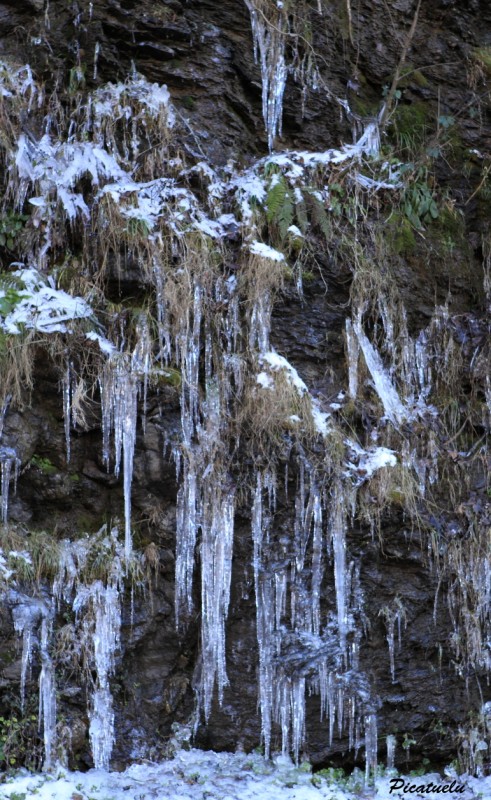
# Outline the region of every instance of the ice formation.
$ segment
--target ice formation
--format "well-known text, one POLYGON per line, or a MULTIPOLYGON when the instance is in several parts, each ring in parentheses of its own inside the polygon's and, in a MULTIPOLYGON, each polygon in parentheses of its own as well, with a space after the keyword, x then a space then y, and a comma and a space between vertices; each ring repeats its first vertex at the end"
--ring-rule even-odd
POLYGON ((329 722, 329 740, 332 741, 336 722, 339 733, 348 725, 350 741, 354 741, 364 727, 368 745, 369 773, 374 769, 376 756, 376 715, 374 710, 363 719, 363 710, 369 702, 369 695, 362 676, 352 685, 350 676, 358 671, 357 652, 359 635, 356 631, 352 605, 353 576, 346 559, 346 498, 342 487, 338 485, 326 510, 326 497, 309 464, 301 460, 295 507, 293 554, 289 556, 286 542, 279 548, 273 549, 273 522, 275 510, 276 476, 272 472, 257 473, 253 498, 252 523, 259 665, 259 696, 265 753, 270 754, 272 742, 272 723, 277 722, 281 727, 283 753, 292 750, 297 761, 304 741, 307 693, 314 691, 320 695, 322 712, 329 722), (322 617, 320 604, 321 585, 328 565, 324 554, 327 529, 329 530, 336 594, 335 619, 322 617))
POLYGON ((86 611, 83 622, 85 637, 93 640, 93 656, 96 673, 96 679, 90 702, 89 715, 90 722, 89 734, 95 769, 108 767, 114 741, 114 716, 112 696, 109 684, 109 680, 114 671, 115 663, 115 654, 119 646, 120 629, 121 625, 120 588, 117 582, 104 586, 100 580, 88 586, 84 585, 79 587, 72 607, 77 614, 86 611))
POLYGON ((130 358, 121 353, 114 352, 106 362, 100 379, 103 440, 103 459, 108 469, 110 462, 110 438, 112 432, 114 440, 114 474, 118 477, 123 462, 124 511, 125 519, 125 558, 129 560, 132 548, 131 519, 131 489, 133 473, 133 463, 138 415, 138 393, 143 383, 145 397, 150 364, 150 344, 145 327, 140 332, 140 338, 130 358))
POLYGON ((56 724, 56 691, 53 660, 50 653, 52 628, 54 611, 52 604, 22 595, 14 591, 10 592, 13 605, 14 627, 17 633, 22 636, 21 699, 21 709, 24 713, 27 675, 32 663, 34 647, 38 650, 41 666, 38 683, 39 687, 39 725, 43 727, 44 755, 44 769, 49 771, 55 762, 56 724))
POLYGON ((10 485, 12 474, 14 478, 14 492, 20 465, 20 461, 14 448, 4 446, 0 446, 0 460, 1 490, 0 494, 1 500, 1 519, 3 524, 6 524, 8 516, 10 485))
MULTIPOLYGON (((281 283, 286 256, 260 239, 252 224, 251 200, 264 201, 268 187, 261 170, 266 164, 277 165, 289 180, 298 181, 318 166, 343 163, 373 149, 375 134, 366 135, 355 145, 318 154, 292 152, 273 157, 224 183, 204 164, 195 168, 208 183, 209 207, 205 212, 191 190, 165 175, 145 182, 135 180, 129 166, 139 153, 138 121, 150 115, 168 129, 176 122, 166 89, 135 78, 125 84, 103 87, 93 96, 91 138, 78 142, 76 130, 66 143, 56 142, 48 131, 37 143, 20 136, 15 161, 18 179, 38 218, 46 223, 45 242, 39 254, 39 269, 23 268, 12 274, 18 297, 1 324, 13 336, 25 325, 46 334, 71 333, 76 322, 84 320, 86 340, 98 344, 102 361, 99 377, 102 415, 103 461, 123 478, 125 527, 124 560, 127 572, 131 557, 131 489, 140 397, 145 412, 148 383, 174 363, 180 371, 181 441, 173 449, 178 479, 176 549, 176 623, 184 627, 193 609, 194 573, 198 544, 201 575, 201 666, 196 686, 199 708, 207 721, 216 695, 221 704, 228 681, 225 654, 225 632, 230 596, 236 499, 230 457, 233 447, 227 421, 244 386, 243 364, 250 358, 257 367, 257 389, 274 393, 284 381, 303 410, 284 419, 287 430, 294 426, 326 441, 332 435, 331 412, 324 409, 290 362, 269 347, 274 289, 281 283), (129 350, 122 332, 110 342, 87 300, 66 294, 41 272, 50 248, 51 196, 55 196, 69 223, 93 213, 78 188, 80 177, 89 176, 96 191, 92 203, 113 202, 123 220, 145 225, 153 264, 158 340, 153 342, 143 314, 136 326, 136 341, 129 350), (253 226, 242 248, 251 273, 240 280, 226 273, 211 284, 203 271, 169 274, 159 258, 159 227, 164 219, 173 239, 173 255, 183 263, 187 255, 186 233, 196 236, 194 247, 205 259, 209 240, 222 239, 229 228, 253 226), (232 192, 243 216, 222 213, 221 200, 232 192), (128 123, 131 133, 122 152, 114 126, 128 123), (178 318, 169 298, 172 287, 181 299, 178 318), (258 273, 268 278, 264 290, 255 286, 258 273), (245 322, 240 310, 246 298, 245 322), (132 104, 140 108, 130 116, 132 104)), ((304 456, 299 438, 293 461, 299 476, 296 492, 292 552, 284 541, 278 547, 273 534, 277 480, 275 471, 254 470, 253 535, 259 657, 259 692, 263 738, 268 754, 272 747, 272 722, 280 724, 283 752, 299 758, 305 737, 306 697, 313 691, 320 693, 322 713, 328 720, 330 738, 347 725, 353 747, 364 731, 373 751, 376 726, 363 677, 352 688, 349 675, 356 672, 358 646, 356 576, 346 552, 346 535, 353 482, 349 468, 329 487, 304 456), (335 606, 327 617, 321 610, 322 585, 331 570, 335 588, 335 606)), ((87 552, 74 542, 61 546, 60 569, 53 588, 56 598, 73 606, 80 640, 94 643, 87 657, 95 672, 89 698, 90 737, 95 766, 108 767, 114 738, 114 710, 109 686, 119 645, 121 576, 86 583, 81 577, 87 552)), ((256 36, 262 66, 264 111, 270 149, 281 124, 281 105, 286 69, 281 51, 266 54, 268 31, 257 17, 256 36)), ((47 769, 54 738, 53 672, 48 658, 50 622, 46 617, 40 634, 40 705, 44 721, 47 769)), ((68 358, 62 380, 66 452, 70 460, 73 418, 74 366, 68 358)), ((379 450, 364 459, 372 472, 392 462, 392 456, 379 450)), ((32 657, 32 626, 23 626, 25 674, 32 657)), ((7 472, 15 461, 2 463, 2 510, 6 504, 7 472)), ((290 226, 292 235, 303 236, 297 226, 290 226)))
POLYGON ((388 419, 396 425, 400 425, 407 417, 408 413, 392 381, 385 368, 379 353, 375 346, 372 344, 364 332, 360 320, 356 319, 353 326, 360 348, 363 353, 367 367, 371 374, 376 391, 383 405, 385 413, 388 419))
MULTIPOLYGON (((201 160, 192 168, 166 163, 174 172, 138 181, 136 165, 143 146, 137 127, 153 121, 165 137, 177 123, 167 89, 135 75, 124 84, 102 86, 92 95, 84 129, 71 128, 66 141, 56 141, 50 129, 37 142, 20 135, 11 172, 18 182, 19 208, 27 198, 38 224, 44 224, 44 242, 30 268, 19 264, 0 293, 13 307, 0 320, 3 333, 17 337, 25 328, 46 335, 80 333, 99 358, 103 462, 123 479, 125 527, 123 550, 114 532, 104 537, 109 570, 104 578, 86 575, 89 542, 60 542, 59 569, 52 588, 55 605, 18 597, 14 609, 14 626, 22 641, 21 699, 24 704, 27 677, 37 652, 46 770, 53 765, 56 737, 56 700, 51 638, 54 612, 65 602, 76 613, 74 628, 88 668, 90 737, 95 767, 108 768, 114 741, 114 709, 110 686, 119 651, 123 578, 129 576, 132 556, 131 496, 139 405, 144 423, 148 385, 177 372, 180 395, 180 435, 171 443, 177 478, 175 614, 179 631, 187 625, 196 604, 195 574, 200 569, 201 655, 194 682, 201 718, 209 719, 215 698, 222 704, 227 686, 226 631, 232 577, 235 509, 239 496, 235 483, 236 448, 256 432, 239 430, 244 395, 276 405, 282 390, 292 402, 276 430, 266 423, 264 436, 270 450, 265 458, 261 442, 251 446, 241 488, 249 486, 259 668, 258 691, 262 736, 267 757, 275 747, 274 725, 280 726, 283 753, 299 760, 304 744, 308 696, 318 694, 328 742, 347 731, 350 748, 364 747, 367 779, 377 768, 377 702, 359 665, 363 607, 358 568, 346 544, 358 497, 370 481, 393 473, 399 465, 417 471, 421 496, 438 474, 437 445, 429 435, 425 454, 378 444, 379 428, 372 430, 373 442, 362 445, 336 430, 335 417, 345 400, 327 405, 314 395, 293 365, 270 346, 273 298, 287 271, 290 256, 263 241, 254 206, 265 203, 274 176, 281 174, 297 207, 308 190, 329 214, 333 200, 331 187, 309 188, 316 170, 350 166, 349 177, 362 191, 399 188, 399 174, 382 168, 379 180, 361 174, 362 157, 377 154, 380 142, 377 122, 370 123, 355 144, 319 153, 292 151, 268 156, 241 173, 232 169, 219 175, 201 160), (123 323, 118 333, 104 329, 88 299, 63 292, 45 270, 52 247, 50 227, 56 208, 69 225, 94 219, 107 206, 117 215, 123 236, 142 230, 146 280, 153 281, 155 335, 144 312, 138 314, 130 345, 123 323), (232 269, 220 251, 229 232, 243 236, 232 269), (287 532, 278 512, 278 498, 288 495, 292 503, 287 532), (189 189, 191 173, 202 182, 202 195, 189 189), (92 185, 92 194, 79 192, 81 177, 92 185)), ((407 422, 432 413, 429 403, 434 379, 431 342, 438 333, 445 342, 443 369, 451 360, 451 342, 444 340, 445 313, 442 309, 427 329, 411 340, 402 311, 398 323, 382 291, 374 304, 375 331, 368 322, 369 310, 361 306, 346 323, 348 399, 356 402, 362 392, 360 362, 363 357, 384 414, 383 424, 397 433, 407 422)), ((278 3, 272 12, 276 29, 258 12, 256 0, 247 0, 263 82, 263 112, 270 151, 281 128, 282 99, 288 70, 284 51, 286 17, 278 3)), ((67 358, 62 383, 66 453, 70 461, 76 366, 67 358)), ((15 450, 0 447, 2 522, 7 522, 9 485, 19 465, 15 450)), ((0 86, 4 98, 16 93, 37 97, 26 67, 0 86)), ((391 677, 395 680, 395 632, 404 620, 403 609, 393 606, 386 615, 391 677)), ((489 608, 489 563, 474 573, 489 608)), ((16 579, 8 559, 0 555, 1 580, 16 579)), ((393 765, 395 739, 387 737, 388 768, 393 765)), ((302 230, 291 224, 287 232, 301 240, 302 230)), ((488 380, 485 398, 490 406, 491 391, 488 380)))
POLYGON ((48 613, 43 616, 41 624, 41 631, 39 649, 40 653, 41 669, 39 677, 39 722, 43 724, 44 753, 45 757, 43 769, 48 772, 55 763, 56 757, 55 745, 56 741, 56 698, 55 669, 50 653, 50 647, 53 625, 53 609, 51 608, 48 613))
POLYGON ((394 769, 395 751, 396 751, 397 741, 396 737, 393 735, 388 735, 386 739, 387 757, 387 761, 386 765, 388 770, 394 769))
POLYGON ((275 135, 281 135, 283 97, 288 74, 288 70, 285 59, 286 33, 285 15, 282 11, 282 6, 271 6, 274 10, 270 19, 271 9, 265 4, 257 3, 257 0, 244 0, 250 12, 256 60, 260 62, 262 86, 262 111, 267 135, 269 151, 273 149, 275 135))

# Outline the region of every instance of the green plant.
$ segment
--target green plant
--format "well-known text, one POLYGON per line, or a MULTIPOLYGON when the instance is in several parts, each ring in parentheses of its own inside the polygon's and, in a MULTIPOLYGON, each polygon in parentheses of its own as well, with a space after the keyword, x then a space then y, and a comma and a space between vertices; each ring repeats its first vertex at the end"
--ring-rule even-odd
POLYGON ((413 103, 406 105, 399 105, 394 112, 392 120, 396 147, 398 151, 406 157, 415 158, 421 150, 428 133, 428 112, 426 104, 420 103, 413 103))
POLYGON ((186 95, 181 98, 182 105, 188 110, 193 110, 196 104, 196 102, 195 98, 189 95, 186 95))
POLYGON ((10 250, 14 249, 16 242, 24 227, 25 223, 29 218, 28 215, 21 214, 17 214, 13 212, 9 212, 0 218, 0 247, 6 247, 10 250))
POLYGON ((84 88, 86 79, 85 78, 87 68, 85 64, 72 67, 69 72, 68 88, 68 92, 72 95, 84 88))
POLYGON ((35 467, 41 471, 44 475, 51 476, 57 474, 58 470, 56 466, 51 462, 49 458, 34 454, 30 461, 30 466, 35 467))
POLYGON ((482 70, 487 73, 491 75, 491 45, 475 48, 472 52, 472 57, 482 70))
MULTIPOLYGON (((428 175, 427 170, 423 167, 419 167, 412 176, 410 181, 403 192, 402 199, 402 205, 405 215, 416 230, 422 230, 426 224, 439 217, 439 210, 435 200, 433 192, 428 183, 428 175)), ((415 165, 409 164, 400 172, 406 172, 412 169, 415 165)))
POLYGON ((151 230, 149 223, 144 218, 131 217, 128 221, 126 231, 131 238, 146 238, 149 234, 151 230))
POLYGON ((23 295, 18 292, 17 290, 12 287, 6 287, 3 297, 0 297, 0 314, 4 316, 8 315, 22 299, 23 295))
POLYGON ((294 213, 293 195, 283 175, 275 173, 271 182, 266 201, 266 214, 268 222, 276 226, 281 240, 286 238, 289 226, 293 223, 294 213))
POLYGON ((5 769, 9 770, 18 766, 23 765, 33 770, 40 766, 42 748, 38 739, 38 716, 33 713, 29 713, 24 716, 17 716, 13 715, 10 717, 0 716, 0 764, 5 769))
POLYGON ((419 777, 425 775, 429 771, 430 767, 430 760, 427 758, 423 758, 420 766, 417 768, 409 772, 409 776, 419 777))

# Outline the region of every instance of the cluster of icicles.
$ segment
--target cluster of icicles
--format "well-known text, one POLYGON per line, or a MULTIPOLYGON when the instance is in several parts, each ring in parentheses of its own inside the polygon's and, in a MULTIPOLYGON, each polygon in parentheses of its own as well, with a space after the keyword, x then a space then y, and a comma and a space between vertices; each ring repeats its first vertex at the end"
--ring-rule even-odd
MULTIPOLYGON (((377 702, 358 666, 363 602, 356 567, 347 554, 346 535, 360 483, 353 461, 363 465, 366 480, 377 469, 395 465, 396 455, 378 447, 371 453, 346 442, 351 455, 328 483, 306 456, 299 439, 289 458, 297 476, 290 536, 279 536, 274 527, 279 478, 273 467, 256 466, 249 477, 254 578, 259 659, 259 700, 264 748, 267 756, 275 745, 273 724, 281 729, 282 749, 299 759, 306 736, 306 696, 317 692, 330 739, 347 731, 352 748, 365 747, 367 775, 377 767, 377 702), (327 613, 320 601, 332 570, 336 608, 327 613)), ((245 321, 240 310, 240 290, 235 276, 219 277, 206 287, 198 271, 190 276, 190 302, 183 306, 179 322, 171 321, 165 293, 167 275, 158 257, 158 235, 152 239, 155 250, 154 280, 157 311, 159 365, 176 364, 181 372, 181 442, 173 451, 178 477, 176 548, 176 623, 183 627, 193 608, 193 577, 196 546, 200 541, 201 597, 201 683, 197 690, 199 710, 205 721, 209 719, 215 694, 221 703, 227 683, 225 630, 230 599, 236 497, 233 470, 233 436, 228 427, 246 380, 245 367, 250 362, 258 370, 268 360, 272 302, 268 294, 257 298, 245 321)), ((109 579, 86 585, 77 581, 76 543, 67 543, 52 594, 38 601, 21 596, 13 597, 15 627, 23 641, 21 698, 35 642, 40 655, 40 717, 44 724, 45 768, 50 769, 56 754, 56 682, 50 643, 55 613, 61 598, 74 608, 80 639, 91 639, 95 677, 89 698, 90 736, 95 766, 108 767, 114 742, 114 715, 109 682, 120 640, 120 594, 131 553, 131 487, 140 395, 145 403, 148 379, 155 366, 154 345, 142 324, 133 352, 123 352, 103 341, 107 359, 100 378, 104 462, 124 477, 125 548, 115 556, 109 579)), ((50 212, 45 198, 54 184, 68 219, 89 214, 82 197, 72 192, 78 170, 90 171, 95 180, 114 180, 105 189, 117 203, 125 193, 138 193, 138 206, 125 208, 126 215, 142 215, 146 208, 150 229, 165 198, 184 197, 175 219, 190 209, 189 194, 162 180, 137 185, 102 146, 103 137, 93 148, 72 143, 71 174, 64 169, 65 147, 54 148, 47 136, 39 144, 37 154, 23 137, 15 161, 24 187, 36 184, 39 196, 30 199, 46 221, 50 212), (42 143, 49 155, 49 174, 42 164, 42 143)), ((394 369, 387 369, 377 347, 366 335, 361 310, 346 323, 350 396, 358 394, 358 359, 363 356, 387 418, 395 427, 413 416, 429 413, 425 403, 431 389, 424 332, 415 343, 407 336, 403 381, 407 396, 401 397, 394 369)), ((282 50, 272 64, 267 59, 267 35, 249 2, 263 71, 263 102, 270 146, 279 127, 286 70, 282 50)), ((18 464, 15 452, 0 450, 2 520, 7 520, 9 479, 18 464)), ((68 363, 63 388, 67 455, 70 459, 74 376, 68 363)), ((375 145, 372 128, 356 146, 324 155, 324 163, 355 158, 375 145)), ((220 236, 221 225, 195 213, 194 220, 202 235, 220 236)), ((115 88, 101 95, 98 114, 108 114, 122 94, 115 88)), ((165 105, 168 121, 172 119, 166 91, 148 92, 148 107, 165 105)), ((236 184, 238 196, 251 197, 259 184, 254 175, 236 184)), ((266 270, 278 269, 279 255, 264 245, 256 257, 269 259, 266 270)), ((317 436, 328 452, 331 429, 324 419, 317 436)), ((41 261, 51 248, 47 223, 41 261)), ((271 391, 268 375, 259 382, 257 391, 271 391)), ((391 317, 381 309, 390 345, 391 317)), ((174 244, 177 257, 186 258, 177 235, 174 244)), ((304 392, 293 367, 285 371, 304 392)), ((132 141, 135 164, 139 142, 132 141)), ((390 666, 393 674, 393 635, 390 666)))
MULTIPOLYGON (((41 667, 39 675, 39 724, 44 744, 44 770, 50 770, 61 756, 57 728, 57 706, 56 663, 53 657, 54 625, 57 612, 62 604, 68 604, 74 613, 72 644, 76 651, 72 654, 81 666, 85 662, 90 665, 85 677, 89 682, 87 689, 88 698, 89 734, 95 768, 108 767, 114 741, 114 720, 113 703, 109 680, 114 671, 116 654, 119 648, 121 620, 121 598, 124 576, 124 555, 117 543, 117 530, 113 530, 101 541, 101 545, 115 550, 112 560, 108 565, 108 580, 96 580, 87 585, 81 578, 91 545, 88 539, 72 542, 65 540, 60 543, 60 557, 58 573, 49 592, 44 593, 41 598, 31 598, 14 589, 10 590, 8 600, 12 607, 15 631, 22 637, 21 712, 25 711, 27 678, 36 650, 41 667)), ((106 533, 104 528, 98 534, 106 533)))
MULTIPOLYGON (((351 747, 365 747, 367 774, 375 768, 377 755, 376 703, 357 662, 362 631, 359 621, 363 602, 355 563, 350 563, 346 552, 346 533, 358 489, 349 462, 328 486, 300 448, 293 458, 298 478, 293 502, 292 537, 278 536, 274 524, 279 479, 273 469, 255 469, 251 519, 259 660, 259 700, 264 748, 268 756, 273 743, 273 723, 280 725, 283 751, 299 756, 305 741, 306 697, 314 691, 320 695, 322 716, 327 720, 329 739, 347 729, 351 747), (321 597, 330 563, 333 567, 336 613, 322 612, 321 597)), ((206 721, 211 712, 215 689, 220 703, 227 683, 225 633, 231 586, 235 497, 227 422, 244 381, 241 324, 234 281, 217 281, 211 296, 195 277, 192 302, 176 335, 165 329, 161 338, 175 347, 174 358, 182 371, 181 392, 182 442, 173 451, 180 485, 177 501, 176 559, 176 624, 184 626, 193 606, 193 576, 196 544, 200 541, 201 593, 201 680, 197 702, 206 721), (217 330, 211 331, 212 309, 218 301, 224 309, 217 330), (204 359, 204 377, 199 373, 204 359)), ((143 394, 150 369, 150 343, 143 325, 134 352, 109 356, 100 378, 103 428, 103 457, 109 466, 112 434, 114 470, 124 472, 125 543, 114 562, 108 583, 77 584, 77 543, 66 543, 52 594, 41 601, 13 597, 15 628, 23 638, 22 699, 36 631, 40 663, 40 716, 44 725, 45 768, 52 766, 55 749, 55 678, 49 643, 58 600, 70 603, 79 621, 79 634, 85 641, 90 627, 93 640, 92 657, 97 678, 89 698, 91 744, 95 765, 108 767, 114 739, 114 716, 109 682, 119 644, 120 594, 127 562, 131 556, 131 480, 138 419, 138 394, 143 394)), ((411 348, 419 348, 415 371, 408 385, 415 388, 410 405, 402 401, 375 345, 367 339, 359 315, 347 323, 350 394, 357 396, 357 360, 362 352, 388 418, 397 423, 420 410, 429 390, 423 336, 411 348)), ((267 301, 250 313, 247 343, 255 345, 258 366, 269 352, 270 305, 267 301)), ((63 385, 67 458, 70 454, 72 379, 69 365, 63 385)), ((365 473, 395 463, 395 457, 377 448, 375 464, 370 467, 370 454, 359 449, 351 458, 364 459, 365 473)), ((324 436, 327 447, 330 434, 328 426, 324 436)))

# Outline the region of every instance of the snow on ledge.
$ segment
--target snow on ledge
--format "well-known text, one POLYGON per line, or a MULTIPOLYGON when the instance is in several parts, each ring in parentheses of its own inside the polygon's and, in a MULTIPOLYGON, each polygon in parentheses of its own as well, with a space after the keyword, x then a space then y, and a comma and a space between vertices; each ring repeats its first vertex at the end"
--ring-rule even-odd
MULTIPOLYGON (((261 365, 267 369, 262 371, 256 376, 256 382, 264 389, 274 390, 274 380, 266 370, 273 372, 283 372, 291 386, 294 387, 300 396, 308 396, 311 406, 310 410, 316 431, 323 436, 327 436, 330 431, 329 423, 330 413, 321 410, 319 401, 311 396, 307 386, 300 376, 295 368, 282 356, 275 351, 269 351, 261 354, 259 360, 261 365)), ((295 422, 300 421, 296 414, 288 419, 295 422)))
POLYGON ((366 450, 353 440, 347 439, 345 443, 351 453, 351 460, 347 461, 346 465, 347 469, 345 475, 354 479, 356 485, 358 486, 370 479, 375 472, 383 468, 393 467, 397 465, 397 457, 394 451, 382 446, 370 448, 366 450))
POLYGON ((285 257, 282 253, 263 243, 258 241, 254 241, 250 246, 249 249, 252 254, 260 256, 264 258, 269 259, 275 262, 281 262, 285 261, 285 257))

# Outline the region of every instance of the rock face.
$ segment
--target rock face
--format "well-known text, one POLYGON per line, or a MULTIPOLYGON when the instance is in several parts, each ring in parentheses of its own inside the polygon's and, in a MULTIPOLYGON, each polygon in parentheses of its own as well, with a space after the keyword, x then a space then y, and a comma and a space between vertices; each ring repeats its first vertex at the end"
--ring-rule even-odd
MULTIPOLYGON (((377 443, 396 452, 401 475, 391 483, 356 460, 357 507, 348 517, 345 547, 353 597, 358 596, 359 666, 372 696, 362 715, 377 714, 380 759, 389 734, 397 736, 397 765, 443 764, 455 758, 460 746, 465 767, 479 769, 488 757, 475 749, 476 738, 491 746, 483 705, 489 699, 490 636, 488 443, 491 408, 488 311, 491 294, 489 222, 491 8, 487 2, 422 2, 412 36, 413 2, 334 2, 304 3, 290 10, 285 56, 291 66, 284 95, 282 135, 276 138, 275 151, 325 151, 356 138, 376 116, 397 70, 399 77, 381 144, 402 185, 392 188, 356 183, 347 167, 316 166, 313 187, 329 184, 329 237, 314 197, 309 208, 312 220, 298 260, 295 243, 284 244, 295 275, 283 274, 272 311, 271 346, 294 366, 321 413, 334 414, 342 448, 350 437, 366 449, 377 443), (403 339, 427 347, 428 362, 418 367, 436 374, 424 413, 392 422, 365 352, 358 371, 360 390, 348 399, 348 361, 345 320, 361 320, 402 397, 408 373, 403 339)), ((178 627, 175 616, 176 508, 180 483, 172 453, 182 440, 180 388, 166 377, 160 386, 149 385, 144 423, 137 426, 131 498, 133 535, 142 574, 123 590, 121 643, 111 681, 115 718, 113 765, 164 753, 174 724, 196 722, 196 745, 217 749, 257 747, 262 738, 258 703, 258 653, 251 488, 252 456, 247 444, 258 423, 241 396, 233 402, 243 415, 229 474, 236 500, 230 600, 226 622, 226 660, 228 679, 220 706, 216 691, 208 721, 195 712, 195 692, 201 688, 202 615, 199 537, 193 587, 194 609, 178 627)), ((248 170, 268 151, 261 106, 261 71, 255 60, 249 10, 245 3, 118 1, 74 4, 28 0, 1 4, 0 58, 8 64, 30 64, 37 83, 44 84, 45 99, 14 120, 2 143, 4 165, 12 164, 12 140, 20 136, 36 142, 47 131, 55 138, 60 118, 75 119, 96 87, 125 80, 132 71, 168 88, 177 118, 173 160, 225 171, 248 170)), ((15 448, 21 466, 15 496, 11 487, 3 553, 44 530, 56 542, 115 526, 124 529, 124 486, 103 462, 100 387, 86 376, 75 379, 71 395, 84 394, 67 461, 62 391, 68 334, 57 349, 34 343, 32 381, 5 415, 2 445, 15 448)), ((43 271, 55 268, 79 289, 83 278, 104 295, 104 326, 115 318, 113 342, 154 290, 147 263, 150 251, 127 244, 128 225, 100 262, 97 240, 109 235, 91 219, 56 223, 43 271)), ((91 765, 85 695, 96 680, 94 665, 83 676, 54 648, 52 658, 58 660, 59 728, 73 728, 68 757, 72 764, 91 765)), ((315 766, 362 764, 365 732, 355 748, 346 728, 329 743, 329 722, 322 717, 318 693, 307 696, 303 751, 315 766)), ((8 715, 19 692, 23 658, 11 611, 18 600, 10 594, 0 616, 0 716, 8 715)), ((280 485, 269 546, 277 555, 292 530, 299 459, 285 475, 287 445, 276 459, 280 485)), ((30 220, 18 244, 3 241, 0 256, 5 275, 12 271, 11 262, 29 260, 45 223, 30 220)), ((324 620, 336 617, 335 555, 326 533, 325 568, 319 602, 324 620)), ((241 279, 243 234, 229 222, 220 256, 223 273, 241 279)), ((17 584, 16 591, 48 597, 55 572, 46 559, 41 573, 17 584)), ((257 229, 274 247, 280 222, 267 212, 257 229)), ((32 212, 22 198, 6 196, 4 216, 32 212)), ((27 691, 35 694, 41 663, 36 650, 27 674, 27 691)), ((71 609, 59 602, 55 629, 76 625, 71 609)), ((188 170, 186 188, 204 194, 199 173, 188 170)), ((149 127, 147 147, 159 157, 164 145, 149 127)), ((272 748, 281 748, 280 724, 272 723, 272 748)), ((9 96, 4 92, 1 115, 12 119, 9 96)), ((317 440, 306 455, 314 461, 322 448, 317 440)), ((269 569, 282 574, 283 566, 265 557, 269 569)), ((183 260, 182 251, 170 255, 177 270, 183 260)), ((2 333, 2 366, 10 339, 2 333)), ((267 456, 254 452, 262 468, 267 469, 267 456)), ((205 273, 200 273, 206 293, 213 295, 205 273)), ((209 395, 201 366, 200 391, 209 395)), ((285 559, 293 565, 294 557, 285 544, 285 559)), ((217 297, 214 320, 223 314, 217 297)), ((83 177, 76 190, 87 196, 83 177)), ((251 313, 242 297, 240 314, 251 313)), ((329 483, 326 506, 335 496, 329 483)))

